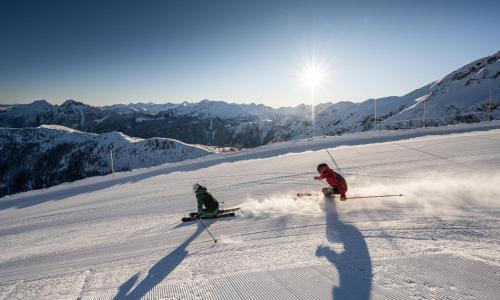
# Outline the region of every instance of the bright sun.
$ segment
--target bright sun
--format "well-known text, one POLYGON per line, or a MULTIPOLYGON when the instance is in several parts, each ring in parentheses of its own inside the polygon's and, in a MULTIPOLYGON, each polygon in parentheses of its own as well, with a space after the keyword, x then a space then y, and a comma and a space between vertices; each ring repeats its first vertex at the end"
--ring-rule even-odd
POLYGON ((323 82, 325 78, 325 72, 318 66, 314 64, 311 64, 304 67, 301 73, 302 81, 305 85, 311 88, 315 88, 323 82))

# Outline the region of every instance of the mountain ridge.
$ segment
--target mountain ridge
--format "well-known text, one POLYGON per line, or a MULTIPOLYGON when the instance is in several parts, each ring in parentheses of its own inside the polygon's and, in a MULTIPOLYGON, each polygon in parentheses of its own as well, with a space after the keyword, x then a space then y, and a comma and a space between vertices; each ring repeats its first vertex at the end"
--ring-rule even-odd
POLYGON ((239 104, 208 100, 193 103, 185 102, 177 104, 171 103, 160 104, 146 103, 117 104, 109 106, 95 107, 70 99, 59 105, 54 105, 44 100, 37 100, 30 104, 14 105, 0 105, 0 127, 35 127, 45 124, 56 124, 83 131, 97 133, 117 131, 133 136, 144 138, 160 137, 176 139, 191 144, 199 144, 226 147, 254 147, 270 143, 310 137, 316 135, 333 135, 377 129, 394 129, 453 124, 464 122, 478 122, 487 118, 494 119, 500 118, 500 99, 495 98, 490 103, 489 94, 500 95, 500 50, 494 54, 474 61, 448 74, 442 78, 401 96, 391 96, 359 102, 342 101, 334 103, 321 103, 315 106, 301 104, 294 107, 273 108, 262 104, 239 104))
POLYGON ((212 154, 212 150, 196 145, 190 145, 173 139, 163 138, 142 139, 130 137, 120 132, 110 132, 102 134, 88 133, 58 125, 44 125, 34 128, 0 128, 0 150, 4 154, 0 159, 0 197, 9 194, 35 189, 45 188, 64 182, 73 181, 91 176, 111 174, 111 165, 109 147, 113 148, 113 163, 115 171, 124 171, 197 158, 212 154))

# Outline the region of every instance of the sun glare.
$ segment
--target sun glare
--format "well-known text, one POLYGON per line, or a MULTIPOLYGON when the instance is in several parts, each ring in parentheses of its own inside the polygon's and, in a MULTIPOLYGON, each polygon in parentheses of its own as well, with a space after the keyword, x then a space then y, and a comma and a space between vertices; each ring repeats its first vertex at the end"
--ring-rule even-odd
POLYGON ((316 87, 321 81, 322 77, 318 69, 316 68, 311 67, 304 70, 303 77, 302 79, 305 84, 306 85, 310 87, 316 87))
POLYGON ((317 87, 324 82, 325 78, 325 72, 319 65, 315 64, 309 64, 303 68, 301 72, 301 79, 304 85, 308 87, 313 89, 317 87))

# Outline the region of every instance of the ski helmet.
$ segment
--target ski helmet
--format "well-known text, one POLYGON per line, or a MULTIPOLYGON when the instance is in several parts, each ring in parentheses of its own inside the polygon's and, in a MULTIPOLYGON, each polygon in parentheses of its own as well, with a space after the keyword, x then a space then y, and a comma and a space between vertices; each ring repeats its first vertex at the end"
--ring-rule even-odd
POLYGON ((193 184, 192 188, 194 193, 196 193, 198 189, 200 189, 202 186, 200 184, 196 183, 194 184, 193 184))
POLYGON ((325 167, 327 167, 329 166, 325 163, 321 163, 317 166, 317 170, 319 173, 321 169, 325 167))

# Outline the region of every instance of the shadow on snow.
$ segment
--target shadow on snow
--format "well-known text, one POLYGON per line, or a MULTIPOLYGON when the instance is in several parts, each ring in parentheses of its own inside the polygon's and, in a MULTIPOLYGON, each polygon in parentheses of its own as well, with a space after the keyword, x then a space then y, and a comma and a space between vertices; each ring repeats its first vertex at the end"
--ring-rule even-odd
MULTIPOLYGON (((120 286, 118 293, 114 298, 115 300, 122 299, 139 299, 145 295, 177 268, 188 255, 187 246, 197 238, 204 230, 204 229, 199 223, 195 232, 174 250, 150 268, 146 277, 132 289, 132 288, 136 283, 139 277, 139 273, 137 273, 120 286)), ((210 224, 206 224, 207 228, 210 224)))
POLYGON ((362 234, 355 226, 348 224, 342 222, 339 218, 334 201, 325 201, 326 219, 326 236, 329 243, 343 243, 344 251, 340 254, 330 247, 323 245, 318 246, 315 254, 319 257, 325 257, 332 264, 336 267, 339 278, 339 286, 334 287, 332 293, 333 299, 369 299, 372 287, 372 269, 370 256, 366 242, 362 234))

